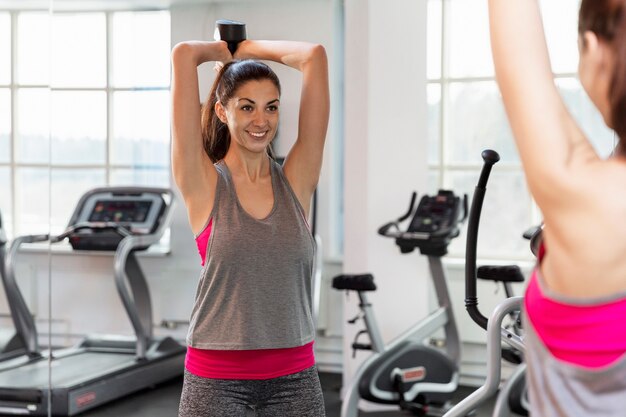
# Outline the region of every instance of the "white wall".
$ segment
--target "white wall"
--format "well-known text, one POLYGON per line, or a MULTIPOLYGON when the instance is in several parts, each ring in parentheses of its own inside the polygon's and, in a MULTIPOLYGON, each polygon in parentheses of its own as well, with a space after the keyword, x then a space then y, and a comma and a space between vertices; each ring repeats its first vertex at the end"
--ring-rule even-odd
MULTIPOLYGON (((392 240, 380 237, 374 232, 382 225, 405 213, 412 190, 424 190, 427 176, 426 81, 425 51, 426 43, 426 3, 409 0, 398 0, 391 3, 384 0, 346 0, 345 5, 346 26, 345 99, 345 227, 344 272, 349 273, 372 272, 378 284, 378 290, 370 295, 384 340, 388 342, 427 312, 427 292, 422 290, 427 284, 427 266, 424 258, 416 255, 400 256, 392 240)), ((345 325, 344 330, 344 387, 351 382, 356 369, 368 354, 361 353, 353 360, 351 346, 355 335, 362 325, 357 326, 345 325)), ((358 313, 358 299, 354 296, 344 302, 344 314, 347 319, 358 313)))

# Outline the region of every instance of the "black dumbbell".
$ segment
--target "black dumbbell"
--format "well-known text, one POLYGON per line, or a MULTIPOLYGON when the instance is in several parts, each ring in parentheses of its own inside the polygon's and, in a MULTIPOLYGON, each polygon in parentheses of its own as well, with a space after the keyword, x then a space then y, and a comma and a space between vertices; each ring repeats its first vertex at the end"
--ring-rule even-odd
POLYGON ((242 41, 246 39, 246 27, 244 23, 231 20, 221 19, 216 21, 216 27, 214 36, 215 40, 221 40, 227 42, 229 51, 234 55, 238 45, 242 41))

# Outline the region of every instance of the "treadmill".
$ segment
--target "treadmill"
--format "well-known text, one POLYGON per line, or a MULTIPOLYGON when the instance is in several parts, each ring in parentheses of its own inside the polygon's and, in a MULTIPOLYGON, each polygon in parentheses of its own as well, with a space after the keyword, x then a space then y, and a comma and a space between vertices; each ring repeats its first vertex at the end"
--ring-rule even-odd
POLYGON ((28 354, 15 360, 3 362, 0 368, 0 415, 71 416, 183 374, 186 348, 171 337, 157 338, 153 336, 151 300, 146 280, 135 253, 144 250, 159 241, 171 220, 175 200, 173 192, 169 189, 146 187, 107 187, 90 190, 80 199, 66 230, 58 236, 34 235, 17 237, 12 243, 5 260, 5 284, 10 300, 16 300, 14 307, 21 319, 16 322, 27 337, 28 354), (73 347, 43 352, 38 349, 36 328, 16 283, 14 269, 19 248, 23 243, 42 242, 58 243, 67 239, 74 251, 114 251, 114 276, 117 290, 135 333, 135 338, 120 336, 89 336, 73 347))

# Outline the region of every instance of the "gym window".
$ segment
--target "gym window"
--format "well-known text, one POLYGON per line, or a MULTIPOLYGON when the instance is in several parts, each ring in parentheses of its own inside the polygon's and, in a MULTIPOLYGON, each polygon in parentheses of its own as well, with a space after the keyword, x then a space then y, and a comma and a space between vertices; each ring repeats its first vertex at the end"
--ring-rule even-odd
POLYGON ((168 11, 126 12, 94 12, 0 11, 0 210, 9 236, 44 232, 58 233, 63 230, 79 197, 90 188, 107 185, 147 185, 168 187, 170 183, 169 85, 170 81, 170 16, 168 11))
MULTIPOLYGON (((522 232, 541 221, 541 216, 527 189, 521 165, 495 80, 489 40, 487 5, 483 0, 428 0, 427 55, 427 77, 429 156, 429 188, 432 193, 438 188, 448 188, 460 193, 467 193, 470 199, 482 165, 480 154, 483 149, 492 148, 500 154, 501 160, 493 169, 487 189, 480 228, 479 257, 497 260, 523 260, 531 258, 527 241, 522 239, 522 232)), ((541 0, 541 5, 555 81, 569 109, 602 156, 608 156, 614 145, 614 135, 604 124, 601 117, 584 92, 576 76, 578 63, 577 34, 578 2, 567 1, 541 0)), ((462 257, 465 250, 465 233, 452 242, 450 249, 451 256, 462 257)))

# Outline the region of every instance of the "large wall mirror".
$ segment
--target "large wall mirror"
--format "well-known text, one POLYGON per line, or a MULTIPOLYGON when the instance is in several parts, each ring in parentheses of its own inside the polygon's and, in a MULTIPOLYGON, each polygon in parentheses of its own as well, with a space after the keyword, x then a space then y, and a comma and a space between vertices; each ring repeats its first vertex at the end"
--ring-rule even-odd
POLYGON ((52 1, 0 1, 0 269, 3 284, 0 299, 0 386, 3 392, 2 411, 22 413, 33 409, 28 385, 36 386, 39 394, 47 395, 49 370, 45 355, 51 343, 50 326, 52 322, 50 290, 50 255, 46 237, 50 234, 54 202, 52 198, 51 143, 52 121, 51 60, 52 1), (38 375, 25 371, 30 366, 38 368, 38 375), (15 403, 21 403, 13 410, 3 408, 15 403), (35 240, 41 240, 38 244, 29 244, 35 240))
MULTIPOLYGON (((341 2, 334 0, 281 1, 127 0, 108 1, 88 0, 0 0, 0 202, 2 259, 10 289, 0 291, 0 328, 15 347, 9 362, 0 347, 0 408, 12 407, 27 415, 76 414, 97 415, 106 396, 118 396, 168 378, 174 369, 182 375, 187 327, 201 265, 184 206, 172 183, 170 169, 170 50, 178 41, 213 38, 214 22, 223 17, 247 22, 249 37, 260 39, 295 39, 325 44, 332 64, 339 42, 333 39, 341 2), (162 365, 146 368, 149 373, 135 381, 110 378, 148 352, 163 352, 162 365), (113 221, 150 236, 151 241, 119 250, 120 232, 107 223, 113 221), (81 229, 70 243, 67 237, 51 243, 71 226, 98 223, 102 230, 81 229), (26 329, 27 336, 15 338, 16 330, 26 329), (102 389, 88 381, 107 381, 102 389), (5 387, 15 395, 4 399, 5 387), (149 193, 145 188, 165 190, 160 193, 149 193)), ((300 74, 278 65, 274 66, 283 86, 281 124, 277 144, 277 154, 282 155, 296 137, 300 74)), ((343 127, 337 117, 329 129, 329 153, 319 189, 320 212, 339 205, 331 176, 339 177, 338 163, 342 153, 332 150, 343 127)), ((340 228, 322 215, 318 227, 325 240, 324 251, 338 254, 338 245, 340 228)), ((212 64, 199 67, 201 100, 207 95, 215 74, 212 64)), ((128 415, 114 408, 121 400, 105 406, 112 415, 128 415)), ((331 325, 329 317, 321 317, 326 327, 331 325)), ((336 87, 342 82, 333 75, 336 87)), ((340 358, 334 346, 331 353, 340 358)))

